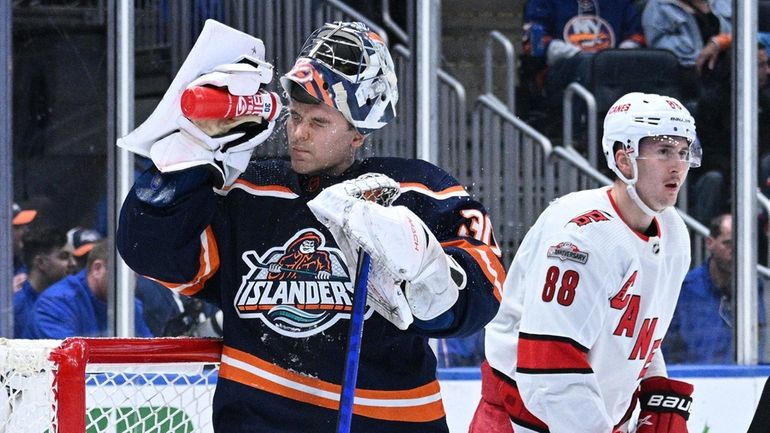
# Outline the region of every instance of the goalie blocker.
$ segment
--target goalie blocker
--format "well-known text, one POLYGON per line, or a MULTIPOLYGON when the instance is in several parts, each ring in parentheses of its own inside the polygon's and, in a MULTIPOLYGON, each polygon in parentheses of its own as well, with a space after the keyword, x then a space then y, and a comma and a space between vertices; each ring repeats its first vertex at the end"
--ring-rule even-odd
MULTIPOLYGON (((253 150, 271 135, 281 106, 279 96, 262 88, 273 80, 273 66, 264 61, 264 45, 261 40, 212 20, 207 20, 201 34, 160 102, 148 119, 128 135, 117 140, 118 146, 152 160, 155 167, 163 173, 179 172, 196 167, 204 167, 211 172, 214 186, 221 188, 229 187, 247 167, 253 150), (235 103, 232 114, 199 104, 194 94, 203 86, 216 89, 205 89, 204 94, 232 95, 231 102, 235 103), (185 108, 189 111, 188 117, 183 113, 182 98, 188 89, 185 108)), ((157 186, 158 196, 168 196, 174 191, 168 184, 157 186)))

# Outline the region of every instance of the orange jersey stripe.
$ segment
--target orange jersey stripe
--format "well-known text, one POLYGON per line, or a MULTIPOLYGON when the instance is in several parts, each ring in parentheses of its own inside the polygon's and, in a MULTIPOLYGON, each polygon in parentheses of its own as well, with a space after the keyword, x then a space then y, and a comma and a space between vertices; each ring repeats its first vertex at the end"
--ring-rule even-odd
POLYGON ((218 249, 211 226, 208 226, 201 235, 201 248, 199 258, 199 269, 197 274, 190 282, 181 284, 167 282, 150 277, 149 278, 176 292, 186 295, 192 295, 200 291, 208 280, 215 274, 219 267, 219 258, 218 249))
POLYGON ((548 336, 544 336, 521 333, 519 339, 517 366, 517 371, 531 372, 535 371, 550 372, 590 372, 591 368, 587 358, 587 349, 568 339, 548 336))
POLYGON ((500 302, 502 298, 502 287, 505 277, 505 270, 489 246, 485 244, 475 245, 464 239, 457 239, 450 241, 440 243, 444 247, 454 247, 462 249, 473 257, 493 287, 495 298, 500 302))
POLYGON ((417 182, 403 182, 399 184, 402 192, 407 192, 411 191, 427 195, 441 200, 453 197, 468 196, 467 192, 462 186, 458 185, 439 191, 434 191, 425 185, 417 182))
MULTIPOLYGON (((340 385, 306 376, 284 369, 250 354, 225 346, 223 352, 220 376, 261 390, 295 400, 334 410, 338 409, 341 389, 340 385)), ((439 419, 445 416, 440 395, 440 390, 437 380, 428 384, 409 390, 391 391, 356 389, 353 413, 371 418, 395 421, 425 422, 439 419)))
POLYGON ((216 190, 221 194, 226 195, 234 189, 240 189, 253 195, 272 196, 284 198, 296 198, 299 196, 289 188, 281 185, 263 185, 259 186, 239 178, 236 180, 234 184, 221 190, 216 190))

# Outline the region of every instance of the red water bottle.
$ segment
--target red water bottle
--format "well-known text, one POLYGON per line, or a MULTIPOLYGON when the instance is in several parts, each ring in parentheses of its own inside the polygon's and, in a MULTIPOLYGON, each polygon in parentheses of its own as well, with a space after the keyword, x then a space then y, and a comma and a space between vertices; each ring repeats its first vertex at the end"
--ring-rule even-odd
POLYGON ((276 93, 263 90, 253 95, 245 96, 238 96, 230 94, 226 89, 222 88, 206 86, 193 86, 184 91, 180 100, 182 112, 187 118, 196 120, 205 119, 227 119, 245 116, 259 116, 271 122, 277 115, 280 110, 280 103, 276 93))

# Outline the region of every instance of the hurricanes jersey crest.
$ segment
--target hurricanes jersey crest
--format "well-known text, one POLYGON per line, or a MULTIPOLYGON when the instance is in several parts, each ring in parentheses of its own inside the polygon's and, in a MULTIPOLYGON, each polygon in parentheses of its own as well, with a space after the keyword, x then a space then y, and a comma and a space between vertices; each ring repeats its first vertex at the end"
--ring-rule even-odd
MULTIPOLYGON (((324 235, 315 229, 306 229, 297 233, 282 246, 273 248, 260 257, 254 250, 243 252, 242 259, 250 271, 242 277, 241 284, 235 298, 235 308, 241 318, 258 318, 275 331, 283 335, 295 337, 304 337, 321 332, 340 320, 349 318, 352 307, 353 287, 343 253, 339 249, 327 247, 324 235)), ((371 315, 372 309, 367 309, 366 316, 371 315)))

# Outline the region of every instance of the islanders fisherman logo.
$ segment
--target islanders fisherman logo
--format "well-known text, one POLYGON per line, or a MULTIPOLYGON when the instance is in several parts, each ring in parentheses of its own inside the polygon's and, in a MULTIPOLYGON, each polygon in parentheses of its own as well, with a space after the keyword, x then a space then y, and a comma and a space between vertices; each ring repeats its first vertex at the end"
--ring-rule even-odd
MULTIPOLYGON (((343 254, 337 248, 327 248, 324 235, 313 229, 306 229, 297 233, 282 246, 270 249, 261 257, 253 250, 244 252, 241 257, 250 270, 243 278, 235 299, 235 307, 240 318, 259 318, 270 328, 283 335, 294 337, 304 337, 320 333, 342 319, 348 319, 352 308, 353 288, 343 254)), ((370 316, 373 310, 368 309, 366 315, 370 316)))

